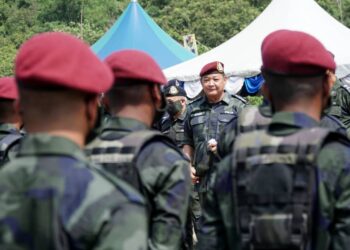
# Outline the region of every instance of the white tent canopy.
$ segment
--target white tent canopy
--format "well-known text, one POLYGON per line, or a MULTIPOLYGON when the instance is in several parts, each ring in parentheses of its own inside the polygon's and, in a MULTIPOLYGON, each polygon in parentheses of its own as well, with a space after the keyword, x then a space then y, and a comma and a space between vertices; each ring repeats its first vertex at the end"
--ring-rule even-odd
POLYGON ((224 63, 226 73, 230 76, 251 76, 258 73, 261 66, 261 62, 260 47, 263 40, 269 33, 279 29, 286 29, 303 31, 313 35, 321 41, 329 51, 333 53, 338 66, 337 73, 338 77, 342 78, 350 73, 350 50, 349 46, 350 40, 350 30, 331 16, 313 0, 273 0, 270 4, 249 26, 232 38, 214 49, 193 59, 166 69, 164 72, 168 79, 175 78, 184 81, 197 82, 200 69, 206 64, 212 61, 220 61, 224 63))

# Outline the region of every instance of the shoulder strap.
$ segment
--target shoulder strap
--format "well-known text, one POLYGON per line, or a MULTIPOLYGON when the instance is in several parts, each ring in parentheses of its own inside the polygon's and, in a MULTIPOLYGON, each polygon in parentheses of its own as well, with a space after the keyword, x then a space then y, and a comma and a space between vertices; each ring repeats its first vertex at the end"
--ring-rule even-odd
POLYGON ((7 135, 0 141, 0 161, 2 161, 7 154, 9 149, 14 145, 18 143, 23 136, 21 134, 17 134, 11 133, 7 135))
POLYGON ((308 161, 314 161, 317 154, 324 144, 329 141, 330 135, 334 138, 338 138, 338 133, 333 133, 327 129, 318 127, 315 127, 310 129, 303 129, 293 134, 286 136, 274 136, 263 130, 258 130, 251 132, 242 134, 238 136, 235 142, 234 149, 236 157, 234 157, 238 163, 246 161, 248 157, 258 154, 263 155, 260 157, 251 157, 254 164, 258 161, 262 164, 267 164, 271 161, 282 161, 289 160, 291 164, 296 163, 297 159, 293 158, 287 158, 278 156, 278 152, 297 152, 297 148, 305 147, 305 156, 308 161), (269 155, 269 157, 264 157, 263 154, 269 155))
POLYGON ((344 89, 350 94, 350 84, 346 82, 342 81, 340 81, 340 87, 344 89))
MULTIPOLYGON (((120 140, 124 146, 129 148, 133 148, 134 150, 133 152, 136 157, 142 149, 149 143, 153 141, 156 141, 164 143, 168 146, 180 153, 182 156, 183 154, 181 150, 177 147, 175 142, 172 139, 158 131, 154 130, 145 130, 141 131, 137 131, 129 134, 120 139, 120 140)), ((135 162, 135 158, 134 156, 134 160, 135 162)))

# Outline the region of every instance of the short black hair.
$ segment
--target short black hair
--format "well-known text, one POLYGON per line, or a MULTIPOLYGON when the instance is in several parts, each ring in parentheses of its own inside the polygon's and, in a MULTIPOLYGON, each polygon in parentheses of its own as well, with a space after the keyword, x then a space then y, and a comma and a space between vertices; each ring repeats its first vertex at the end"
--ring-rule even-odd
POLYGON ((123 80, 122 83, 119 79, 117 84, 116 82, 111 89, 107 92, 107 96, 109 100, 110 108, 113 110, 120 108, 126 105, 137 105, 143 102, 146 93, 148 88, 155 83, 143 82, 139 81, 123 80))
POLYGON ((283 104, 284 105, 290 104, 302 99, 309 99, 314 97, 322 90, 323 86, 323 82, 325 78, 325 75, 321 75, 308 77, 300 76, 288 76, 272 74, 267 72, 262 72, 267 86, 269 90, 272 99, 275 105, 283 104))
POLYGON ((16 113, 14 105, 15 100, 11 99, 0 99, 0 122, 4 123, 8 123, 11 121, 15 114, 16 113))

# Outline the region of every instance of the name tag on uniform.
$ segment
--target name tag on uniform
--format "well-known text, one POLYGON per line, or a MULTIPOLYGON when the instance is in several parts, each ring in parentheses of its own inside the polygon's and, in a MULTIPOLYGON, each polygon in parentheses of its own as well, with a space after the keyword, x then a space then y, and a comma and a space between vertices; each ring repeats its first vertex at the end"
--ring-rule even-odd
POLYGON ((205 112, 199 112, 191 114, 191 117, 195 117, 205 115, 205 112))
POLYGON ((232 114, 230 115, 236 114, 234 112, 230 111, 224 111, 223 114, 232 114))

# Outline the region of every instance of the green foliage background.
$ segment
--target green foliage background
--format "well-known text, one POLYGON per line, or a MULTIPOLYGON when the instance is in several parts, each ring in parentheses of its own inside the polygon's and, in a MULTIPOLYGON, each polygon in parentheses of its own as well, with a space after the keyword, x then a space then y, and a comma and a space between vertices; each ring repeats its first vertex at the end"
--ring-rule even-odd
MULTIPOLYGON (((27 39, 38 32, 55 31, 64 31, 79 36, 92 45, 99 37, 103 35, 121 14, 131 0, 0 0, 0 76, 13 74, 13 62, 17 49, 27 39)), ((138 1, 163 29, 181 43, 182 35, 195 33, 199 43, 200 54, 220 44, 230 38, 244 28, 261 13, 261 12, 272 0, 151 0, 140 0, 138 1)), ((342 16, 336 0, 318 0, 316 1, 337 19, 350 27, 350 0, 342 0, 342 16)))

